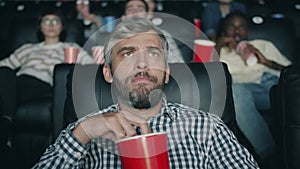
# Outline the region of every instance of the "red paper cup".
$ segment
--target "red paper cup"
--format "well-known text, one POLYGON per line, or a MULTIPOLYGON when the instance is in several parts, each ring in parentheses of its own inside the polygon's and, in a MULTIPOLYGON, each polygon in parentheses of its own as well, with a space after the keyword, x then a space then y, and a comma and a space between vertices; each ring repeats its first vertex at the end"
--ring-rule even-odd
POLYGON ((236 50, 239 54, 240 52, 241 57, 242 57, 246 64, 250 66, 256 64, 257 62, 258 61, 256 56, 247 49, 247 43, 246 41, 242 41, 237 45, 236 50))
POLYGON ((104 64, 105 61, 104 56, 104 46, 95 46, 93 47, 92 48, 92 52, 94 60, 96 64, 104 64))
POLYGON ((167 141, 167 137, 166 133, 162 132, 163 133, 154 133, 136 136, 119 140, 117 141, 117 145, 121 159, 123 169, 130 169, 134 168, 143 169, 169 169, 168 148, 167 141))
POLYGON ((208 62, 212 61, 212 55, 215 44, 213 41, 201 39, 197 39, 195 40, 194 41, 194 57, 193 61, 196 62, 208 62))
POLYGON ((66 63, 71 64, 75 64, 76 62, 79 51, 79 49, 74 47, 66 47, 65 49, 64 47, 65 62, 66 63))
POLYGON ((194 18, 195 30, 195 36, 198 37, 200 36, 201 22, 201 20, 197 18, 194 18))

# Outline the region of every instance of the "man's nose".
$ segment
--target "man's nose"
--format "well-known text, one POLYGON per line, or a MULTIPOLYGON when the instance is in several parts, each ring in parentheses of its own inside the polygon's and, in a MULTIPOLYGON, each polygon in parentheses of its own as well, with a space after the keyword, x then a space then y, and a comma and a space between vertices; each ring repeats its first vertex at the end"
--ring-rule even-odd
POLYGON ((240 29, 239 28, 235 28, 234 30, 235 34, 239 34, 240 33, 240 29))
POLYGON ((136 56, 136 68, 142 70, 148 69, 149 65, 148 64, 147 55, 146 57, 146 52, 139 52, 136 56))
POLYGON ((132 14, 133 13, 134 14, 139 13, 139 8, 138 7, 134 7, 133 10, 132 14))

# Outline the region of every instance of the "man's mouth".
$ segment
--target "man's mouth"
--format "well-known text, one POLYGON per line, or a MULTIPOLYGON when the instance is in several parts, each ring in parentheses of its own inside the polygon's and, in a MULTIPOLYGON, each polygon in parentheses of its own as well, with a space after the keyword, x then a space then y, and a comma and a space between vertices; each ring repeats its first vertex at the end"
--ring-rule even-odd
POLYGON ((145 83, 153 81, 152 80, 146 77, 137 77, 132 79, 132 83, 145 83))
POLYGON ((235 41, 239 42, 241 39, 242 38, 238 35, 235 35, 234 37, 235 41))
POLYGON ((133 83, 142 84, 140 83, 145 83, 154 82, 155 81, 155 77, 153 77, 146 72, 141 72, 137 73, 132 79, 131 82, 133 83))

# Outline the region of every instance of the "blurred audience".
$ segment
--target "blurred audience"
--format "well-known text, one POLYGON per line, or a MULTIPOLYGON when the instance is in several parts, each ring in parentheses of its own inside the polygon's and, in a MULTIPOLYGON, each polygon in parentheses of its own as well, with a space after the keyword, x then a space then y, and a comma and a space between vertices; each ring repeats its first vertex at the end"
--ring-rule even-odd
POLYGON ((0 101, 2 104, 2 112, 0 112, 1 116, 13 117, 17 105, 33 99, 42 98, 46 96, 51 96, 52 92, 53 76, 53 71, 55 64, 64 63, 64 48, 70 46, 76 47, 80 50, 78 55, 77 62, 80 63, 93 63, 93 59, 76 43, 61 42, 66 39, 66 32, 64 28, 64 20, 60 13, 55 11, 49 11, 44 13, 38 18, 39 27, 37 32, 37 36, 40 42, 36 44, 25 44, 18 49, 7 58, 0 61, 0 77, 1 81, 0 86, 0 101))
POLYGON ((84 35, 86 40, 103 25, 103 18, 99 15, 98 15, 91 13, 90 8, 90 4, 89 0, 77 0, 76 3, 76 8, 78 13, 77 18, 78 19, 82 20, 85 27, 84 35))
POLYGON ((248 19, 245 14, 238 12, 233 12, 226 17, 222 23, 223 27, 221 32, 222 36, 217 40, 216 49, 219 53, 221 61, 226 63, 232 76, 233 83, 232 88, 237 121, 238 126, 252 145, 259 161, 265 166, 262 167, 271 169, 276 167, 276 161, 275 157, 276 153, 276 146, 268 125, 260 113, 260 111, 270 109, 269 91, 273 85, 277 84, 280 71, 283 67, 292 64, 289 60, 281 54, 277 48, 270 42, 265 40, 247 40, 249 34, 248 29, 248 19), (247 65, 241 55, 236 49, 237 46, 241 41, 246 42, 245 49, 256 57, 257 62, 252 65, 247 65), (270 166, 271 163, 275 166, 270 166))
POLYGON ((227 14, 234 11, 240 11, 246 13, 246 9, 245 5, 239 2, 235 2, 234 0, 216 0, 218 1, 209 2, 202 12, 202 27, 204 32, 208 37, 210 39, 214 41, 216 40, 216 32, 220 19, 226 17, 227 14))
MULTIPOLYGON (((122 21, 123 20, 128 18, 137 17, 147 18, 148 14, 149 7, 145 0, 128 0, 125 6, 124 13, 122 17, 122 21)), ((183 56, 182 55, 175 41, 170 33, 169 33, 165 30, 161 30, 166 37, 169 44, 169 53, 168 62, 171 63, 180 62, 184 62, 183 56)))
POLYGON ((145 2, 146 2, 148 6, 148 10, 147 17, 149 20, 152 20, 154 17, 153 11, 154 13, 156 8, 156 4, 155 0, 145 0, 145 2))

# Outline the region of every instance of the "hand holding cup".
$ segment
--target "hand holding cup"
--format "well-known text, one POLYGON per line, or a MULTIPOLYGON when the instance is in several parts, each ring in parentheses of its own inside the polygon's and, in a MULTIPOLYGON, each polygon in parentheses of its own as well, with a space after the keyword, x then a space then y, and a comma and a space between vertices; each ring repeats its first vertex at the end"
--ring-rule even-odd
POLYGON ((250 66, 255 64, 259 61, 258 60, 254 53, 249 50, 248 46, 247 48, 248 43, 246 41, 243 41, 239 42, 236 48, 236 50, 241 56, 247 65, 250 66))

